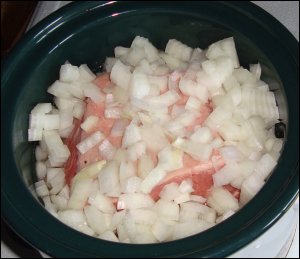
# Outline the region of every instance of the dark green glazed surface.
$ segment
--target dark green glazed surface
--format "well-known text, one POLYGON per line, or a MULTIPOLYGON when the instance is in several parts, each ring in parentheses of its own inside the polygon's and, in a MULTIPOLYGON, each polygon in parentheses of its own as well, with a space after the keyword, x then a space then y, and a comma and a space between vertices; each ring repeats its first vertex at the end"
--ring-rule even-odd
POLYGON ((43 21, 29 32, 2 65, 1 90, 1 213, 4 218, 20 236, 36 247, 52 256, 61 257, 223 257, 243 247, 265 231, 283 215, 298 194, 299 184, 299 62, 298 43, 280 23, 261 9, 249 3, 239 2, 126 2, 87 2, 74 3, 63 8, 43 21), (45 211, 28 190, 28 186, 34 182, 33 153, 34 144, 27 142, 28 114, 37 102, 50 101, 50 96, 46 94, 46 88, 57 78, 60 65, 67 60, 77 65, 85 63, 97 71, 107 56, 111 56, 116 45, 128 46, 136 34, 147 37, 156 47, 163 48, 169 38, 175 38, 191 46, 204 48, 214 41, 234 35, 241 63, 245 65, 259 61, 263 67, 263 79, 267 81, 276 94, 281 116, 287 126, 287 132, 284 149, 274 173, 259 194, 241 210, 225 222, 197 235, 168 243, 141 245, 118 244, 100 240, 79 233, 62 224, 45 211))

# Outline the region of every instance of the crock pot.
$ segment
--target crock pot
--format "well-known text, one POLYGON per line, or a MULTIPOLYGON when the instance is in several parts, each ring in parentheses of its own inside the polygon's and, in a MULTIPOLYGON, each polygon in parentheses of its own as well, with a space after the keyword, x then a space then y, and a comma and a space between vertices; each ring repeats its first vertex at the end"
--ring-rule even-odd
POLYGON ((1 215, 13 229, 25 240, 38 249, 53 257, 240 257, 250 257, 254 250, 260 251, 259 258, 269 249, 267 256, 276 256, 275 244, 286 242, 290 235, 297 209, 290 209, 298 196, 299 188, 299 57, 298 42, 279 22, 263 10, 248 2, 125 2, 112 1, 108 2, 77 2, 62 8, 45 19, 29 31, 7 59, 2 63, 1 93, 1 215), (34 144, 27 142, 28 114, 37 102, 51 101, 50 96, 46 92, 47 87, 58 77, 59 67, 67 60, 76 65, 86 63, 96 71, 100 70, 106 56, 112 56, 115 45, 127 46, 137 34, 146 37, 160 50, 164 47, 168 39, 175 38, 193 47, 205 48, 211 43, 229 36, 234 36, 241 65, 260 62, 262 66, 262 78, 275 93, 282 121, 286 124, 286 130, 284 147, 276 168, 264 187, 250 202, 234 215, 222 223, 197 235, 170 242, 143 245, 121 244, 92 238, 67 227, 49 214, 32 194, 32 183, 36 180, 34 168, 34 144), (271 231, 276 227, 282 228, 282 236, 271 231), (269 245, 260 241, 268 234, 269 245))

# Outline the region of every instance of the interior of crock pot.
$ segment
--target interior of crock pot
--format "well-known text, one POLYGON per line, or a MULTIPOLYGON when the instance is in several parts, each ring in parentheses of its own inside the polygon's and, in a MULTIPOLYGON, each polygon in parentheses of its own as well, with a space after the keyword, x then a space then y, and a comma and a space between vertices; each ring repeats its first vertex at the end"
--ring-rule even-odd
POLYGON ((102 71, 102 66, 107 56, 113 56, 114 46, 121 46, 129 47, 135 36, 139 35, 148 38, 158 49, 164 49, 168 40, 174 38, 194 48, 198 47, 204 49, 214 42, 229 37, 234 37, 241 65, 248 69, 250 64, 260 63, 262 67, 262 80, 268 83, 269 87, 275 93, 282 121, 287 125, 287 109, 284 88, 276 70, 264 53, 249 39, 242 34, 214 21, 204 18, 192 17, 183 13, 175 16, 166 12, 147 12, 139 11, 124 15, 120 13, 104 20, 100 19, 83 21, 65 24, 63 33, 59 30, 48 36, 46 41, 41 42, 28 56, 33 56, 33 66, 28 67, 29 71, 26 71, 26 64, 19 66, 24 69, 21 76, 22 86, 18 101, 14 131, 14 143, 16 151, 15 159, 27 185, 31 185, 36 179, 33 164, 34 159, 33 152, 34 144, 27 141, 28 116, 33 107, 39 102, 53 102, 52 98, 45 90, 58 78, 60 66, 67 60, 73 65, 87 64, 95 72, 102 71), (146 14, 152 19, 145 19, 146 14), (164 28, 158 29, 161 24, 164 28), (81 26, 84 22, 85 26, 81 26))

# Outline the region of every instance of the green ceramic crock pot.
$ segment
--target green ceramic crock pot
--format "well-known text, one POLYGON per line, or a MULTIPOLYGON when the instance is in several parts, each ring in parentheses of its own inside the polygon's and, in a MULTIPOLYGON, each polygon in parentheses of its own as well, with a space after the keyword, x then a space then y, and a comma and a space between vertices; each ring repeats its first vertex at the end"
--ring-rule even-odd
POLYGON ((54 257, 225 257, 240 249, 265 232, 286 212, 298 195, 299 183, 299 63, 298 42, 278 21, 261 9, 248 2, 185 2, 93 2, 86 1, 69 4, 42 21, 25 35, 2 65, 1 88, 1 210, 2 216, 19 235, 33 246, 54 257), (33 143, 27 143, 28 114, 37 102, 51 101, 50 96, 46 92, 47 87, 57 78, 60 66, 67 60, 76 65, 86 63, 95 70, 100 69, 105 57, 113 55, 114 46, 128 46, 136 34, 149 38, 155 46, 162 49, 170 38, 175 38, 193 47, 205 48, 211 43, 229 36, 234 36, 241 64, 245 66, 250 63, 261 62, 264 79, 275 92, 282 120, 287 126, 284 148, 275 171, 257 196, 231 218, 216 226, 199 234, 172 242, 140 245, 122 244, 101 240, 84 235, 64 225, 49 214, 31 193, 29 186, 35 181, 33 143))

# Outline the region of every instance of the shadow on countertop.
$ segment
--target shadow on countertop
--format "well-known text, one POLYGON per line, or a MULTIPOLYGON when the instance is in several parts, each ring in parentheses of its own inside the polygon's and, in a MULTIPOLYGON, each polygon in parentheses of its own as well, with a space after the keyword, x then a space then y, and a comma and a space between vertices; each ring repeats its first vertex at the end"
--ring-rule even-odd
MULTIPOLYGON (((18 256, 22 258, 43 258, 38 251, 33 248, 22 239, 14 232, 11 229, 1 218, 1 241, 18 256)), ((2 251, 1 251, 1 258, 6 258, 2 256, 2 251)))

